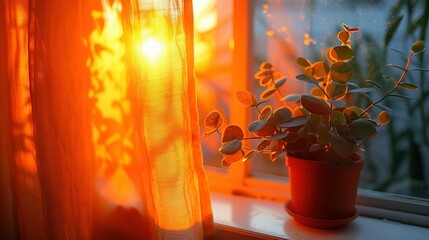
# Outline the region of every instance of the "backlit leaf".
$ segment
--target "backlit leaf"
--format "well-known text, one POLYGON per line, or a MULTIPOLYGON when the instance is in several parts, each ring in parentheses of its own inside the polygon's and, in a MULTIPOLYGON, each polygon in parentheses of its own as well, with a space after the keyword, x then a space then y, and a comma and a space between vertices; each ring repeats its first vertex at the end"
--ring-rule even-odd
MULTIPOLYGON (((350 121, 356 120, 363 111, 362 109, 356 106, 350 106, 343 110, 343 112, 347 120, 350 121)), ((369 118, 368 114, 367 117, 369 118)))
POLYGON ((204 125, 208 130, 204 135, 206 136, 214 132, 222 126, 223 122, 223 118, 221 114, 216 110, 211 111, 206 117, 204 121, 204 125))
POLYGON ((261 151, 265 149, 271 144, 271 140, 264 140, 260 142, 257 146, 257 151, 261 151))
POLYGON ((261 70, 256 73, 255 73, 254 77, 257 79, 261 79, 266 77, 270 77, 272 76, 272 72, 271 70, 267 70, 263 69, 261 70))
POLYGON ((310 94, 313 96, 322 98, 325 97, 325 93, 319 88, 318 87, 311 89, 310 94))
POLYGON ((230 125, 225 128, 222 139, 222 143, 224 143, 235 139, 239 139, 240 140, 244 138, 244 133, 240 126, 234 125, 230 125))
POLYGON ((241 104, 247 107, 252 107, 257 106, 257 102, 256 98, 253 94, 253 93, 247 90, 240 90, 236 92, 236 97, 241 104))
POLYGON ((424 51, 425 47, 425 45, 423 41, 419 40, 420 41, 416 41, 412 46, 412 49, 411 49, 413 53, 418 53, 424 51))
POLYGON ((330 82, 332 83, 328 83, 325 88, 325 91, 331 99, 337 99, 341 96, 345 96, 345 93, 346 95, 348 89, 348 85, 346 84, 339 83, 335 82, 330 82))
POLYGON ((309 95, 304 95, 302 96, 301 97, 301 103, 304 108, 310 112, 316 114, 321 114, 321 115, 325 114, 329 114, 331 110, 329 105, 326 102, 319 98, 309 95))
POLYGON ((242 159, 242 162, 244 162, 251 158, 256 152, 256 151, 252 149, 253 150, 248 151, 244 156, 242 159))
POLYGON ((260 86, 265 86, 269 85, 269 84, 272 80, 272 76, 265 76, 267 77, 260 78, 259 81, 260 86))
POLYGON ((300 66, 304 67, 308 67, 311 66, 311 62, 307 59, 305 58, 299 57, 297 58, 297 62, 300 66))
POLYGON ((356 32, 360 30, 357 28, 352 28, 347 25, 344 23, 342 23, 342 26, 346 31, 351 32, 356 32))
POLYGON ((259 120, 263 119, 267 120, 271 117, 272 113, 272 107, 269 105, 265 106, 261 111, 261 113, 258 117, 259 120))
POLYGON ((264 100, 268 99, 274 95, 277 90, 276 88, 271 88, 273 89, 267 89, 260 95, 260 99, 263 100, 264 100))
POLYGON ((260 66, 261 71, 263 69, 272 69, 273 66, 271 66, 273 65, 267 62, 262 62, 260 66))
POLYGON ((225 168, 229 168, 232 164, 230 163, 224 159, 222 159, 221 162, 221 166, 225 168))
POLYGON ((332 58, 337 60, 338 61, 347 61, 353 58, 354 56, 353 50, 352 50, 347 46, 337 46, 333 48, 332 48, 329 54, 332 58))
POLYGON ((399 87, 410 90, 414 90, 418 88, 419 87, 415 85, 410 83, 401 83, 400 82, 399 87))
POLYGON ((350 40, 351 35, 350 32, 346 31, 341 31, 337 34, 337 38, 344 44, 347 44, 350 40))
POLYGON ((390 121, 390 114, 388 112, 384 111, 383 111, 379 113, 378 118, 381 125, 384 125, 389 123, 390 121))
POLYGON ((329 72, 329 65, 322 61, 318 61, 312 65, 313 71, 313 76, 317 79, 319 79, 325 77, 329 72))
POLYGON ((241 148, 240 150, 235 152, 236 153, 230 154, 224 154, 224 158, 227 162, 232 163, 233 163, 237 162, 242 161, 242 160, 244 156, 244 152, 241 148))

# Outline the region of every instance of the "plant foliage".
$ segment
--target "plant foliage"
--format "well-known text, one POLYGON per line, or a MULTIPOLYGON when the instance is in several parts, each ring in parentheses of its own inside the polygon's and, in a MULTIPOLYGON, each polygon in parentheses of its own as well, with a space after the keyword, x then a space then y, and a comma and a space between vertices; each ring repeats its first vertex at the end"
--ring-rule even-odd
MULTIPOLYGON (((223 155, 222 166, 227 167, 233 163, 247 160, 257 152, 268 154, 273 161, 284 158, 287 154, 309 160, 323 161, 332 166, 352 166, 364 142, 377 135, 378 128, 390 122, 390 113, 380 103, 388 97, 405 97, 396 93, 396 89, 415 90, 417 86, 403 81, 407 73, 413 56, 423 51, 425 46, 423 41, 418 41, 413 44, 409 54, 400 53, 408 58, 405 66, 389 65, 403 72, 398 79, 388 76, 384 77, 394 82, 394 86, 388 90, 374 80, 367 80, 371 87, 359 87, 350 81, 353 74, 353 69, 349 62, 355 56, 351 44, 351 35, 359 30, 343 24, 343 29, 336 35, 341 44, 327 49, 326 59, 312 63, 309 59, 301 57, 297 58, 297 64, 302 67, 303 73, 296 76, 297 80, 313 86, 309 94, 283 96, 279 90, 287 80, 282 73, 276 71, 272 64, 265 62, 261 64, 259 70, 254 76, 259 82, 260 86, 265 88, 258 100, 252 92, 245 90, 238 91, 236 95, 238 100, 244 107, 253 108, 258 112, 258 118, 248 124, 247 131, 255 136, 246 137, 244 132, 239 126, 233 125, 226 126, 222 135, 222 142, 219 150, 223 155), (350 104, 350 98, 355 98, 361 95, 367 95, 373 91, 378 91, 380 97, 364 108, 350 104), (284 106, 274 109, 265 102, 272 99, 275 95, 280 96, 280 100, 284 102, 284 106), (242 142, 246 140, 259 140, 256 149, 244 147, 242 142), (369 113, 375 111, 375 106, 385 110, 380 110, 374 119, 369 113), (289 108, 288 100, 298 104, 294 109, 289 108)), ((206 136, 217 131, 220 135, 224 117, 215 109, 205 118, 206 136)))

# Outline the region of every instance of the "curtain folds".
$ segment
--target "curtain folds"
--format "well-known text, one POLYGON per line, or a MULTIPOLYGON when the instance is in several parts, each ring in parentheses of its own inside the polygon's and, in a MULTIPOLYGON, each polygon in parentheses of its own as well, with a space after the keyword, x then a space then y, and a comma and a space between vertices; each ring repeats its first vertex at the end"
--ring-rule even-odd
POLYGON ((0 112, 0 203, 0 239, 213 239, 213 225, 209 194, 201 153, 193 67, 193 35, 192 0, 91 0, 87 1, 23 0, 10 1, 4 0, 0 4, 0 112))

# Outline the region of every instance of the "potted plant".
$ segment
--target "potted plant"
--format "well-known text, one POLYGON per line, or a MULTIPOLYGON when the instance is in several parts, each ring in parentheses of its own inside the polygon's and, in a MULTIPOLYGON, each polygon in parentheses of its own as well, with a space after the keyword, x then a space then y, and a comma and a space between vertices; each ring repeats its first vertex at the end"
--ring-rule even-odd
POLYGON ((286 159, 291 187, 291 199, 285 205, 286 211, 299 222, 309 226, 321 228, 332 228, 342 226, 352 221, 358 215, 355 204, 360 172, 363 166, 363 159, 359 154, 365 142, 376 135, 379 127, 388 123, 390 118, 389 110, 379 104, 388 97, 406 97, 397 93, 397 88, 416 89, 416 85, 404 81, 414 55, 424 50, 424 44, 421 40, 414 43, 409 55, 393 50, 408 58, 405 67, 390 65, 402 72, 398 79, 386 76, 387 80, 392 82, 390 88, 386 89, 376 81, 366 80, 367 87, 360 87, 350 81, 353 70, 349 62, 354 56, 350 41, 352 33, 359 30, 343 24, 343 29, 336 35, 341 44, 327 49, 326 60, 313 63, 305 58, 298 58, 297 62, 304 71, 295 78, 314 87, 308 94, 294 94, 283 96, 278 89, 287 81, 281 72, 276 71, 270 63, 263 62, 255 76, 261 86, 267 88, 261 93, 259 102, 252 92, 245 90, 237 91, 236 96, 239 102, 246 107, 255 109, 259 117, 248 124, 247 130, 255 136, 248 136, 239 125, 228 125, 221 131, 224 120, 220 112, 216 110, 209 113, 204 122, 207 129, 205 136, 217 132, 222 136, 219 150, 223 155, 222 166, 227 167, 234 163, 246 161, 256 153, 268 154, 272 161, 286 159), (284 105, 275 109, 266 102, 277 94, 284 105), (259 140, 255 149, 243 146, 245 140, 259 140), (363 97, 369 99, 364 107, 356 100, 363 97), (378 90, 377 100, 373 101, 368 94, 378 90))

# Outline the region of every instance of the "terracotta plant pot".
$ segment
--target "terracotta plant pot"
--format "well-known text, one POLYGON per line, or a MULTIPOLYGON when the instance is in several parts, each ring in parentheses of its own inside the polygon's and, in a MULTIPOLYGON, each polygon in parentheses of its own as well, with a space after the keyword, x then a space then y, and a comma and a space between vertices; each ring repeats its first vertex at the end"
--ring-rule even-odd
POLYGON ((358 214, 355 206, 360 174, 363 167, 363 160, 361 158, 355 162, 353 168, 341 167, 335 168, 327 166, 324 162, 307 160, 288 156, 286 159, 286 165, 288 166, 291 189, 291 200, 285 204, 286 211, 298 222, 311 227, 322 228, 334 228, 343 226, 354 220, 358 214))

